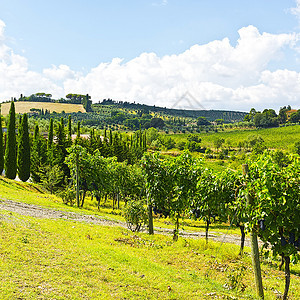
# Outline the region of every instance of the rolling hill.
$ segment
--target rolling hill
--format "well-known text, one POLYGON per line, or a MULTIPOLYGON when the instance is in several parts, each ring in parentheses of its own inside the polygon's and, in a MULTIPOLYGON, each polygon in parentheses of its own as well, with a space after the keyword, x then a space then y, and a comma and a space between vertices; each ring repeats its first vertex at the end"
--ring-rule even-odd
MULTIPOLYGON (((61 103, 39 102, 17 101, 16 100, 15 105, 16 113, 29 113, 31 109, 41 109, 46 110, 46 109, 51 112, 55 112, 60 113, 63 111, 67 113, 76 112, 80 112, 85 113, 86 111, 83 106, 82 104, 71 104, 61 103)), ((4 116, 8 115, 10 107, 10 102, 6 102, 8 103, 1 103, 1 114, 4 116)))

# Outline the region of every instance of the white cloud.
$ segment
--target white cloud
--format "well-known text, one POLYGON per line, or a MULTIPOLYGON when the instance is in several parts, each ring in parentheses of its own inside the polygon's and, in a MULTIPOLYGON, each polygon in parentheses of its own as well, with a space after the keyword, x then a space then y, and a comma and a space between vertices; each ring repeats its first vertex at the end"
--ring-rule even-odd
POLYGON ((136 101, 170 107, 188 90, 204 107, 218 109, 243 109, 247 110, 253 106, 263 107, 281 105, 280 101, 288 99, 294 100, 292 84, 286 90, 284 81, 280 89, 270 85, 274 83, 277 72, 271 82, 266 80, 266 72, 269 62, 277 58, 284 47, 293 45, 299 37, 295 34, 279 34, 259 33, 258 29, 253 26, 248 26, 239 30, 240 37, 235 47, 231 45, 228 39, 214 41, 204 45, 195 45, 181 54, 159 57, 154 53, 143 53, 138 57, 126 63, 117 57, 110 63, 101 63, 88 74, 82 77, 65 81, 64 86, 66 92, 90 93, 93 99, 113 98, 119 100, 136 101), (285 91, 287 96, 281 99, 274 93, 279 90, 282 96, 285 91), (272 96, 268 95, 271 90, 272 96))
POLYGON ((156 2, 152 3, 152 6, 164 6, 168 5, 168 0, 161 0, 161 2, 156 2))
POLYGON ((5 23, 0 19, 0 100, 7 100, 13 97, 18 97, 21 93, 24 95, 29 95, 38 91, 47 91, 51 90, 54 95, 59 95, 63 93, 63 89, 41 74, 29 70, 28 62, 26 58, 20 55, 14 53, 5 43, 5 33, 4 35, 5 23))
POLYGON ((299 20, 300 18, 300 0, 295 0, 296 4, 296 7, 290 9, 291 13, 295 15, 299 20))
POLYGON ((0 99, 5 100, 11 97, 17 97, 21 94, 28 95, 41 91, 51 93, 55 98, 63 97, 69 93, 89 93, 94 101, 110 98, 117 100, 129 101, 171 107, 188 91, 197 100, 189 99, 184 99, 176 105, 186 107, 192 103, 192 108, 199 108, 203 106, 208 109, 227 109, 248 111, 252 106, 257 109, 270 108, 277 109, 281 106, 289 104, 295 107, 299 107, 300 83, 300 73, 284 69, 271 72, 268 68, 269 63, 280 58, 285 48, 289 47, 293 48, 299 38, 297 34, 278 34, 260 33, 256 27, 250 26, 242 28, 238 31, 239 35, 236 45, 232 45, 228 38, 213 41, 203 45, 195 45, 181 54, 159 57, 154 53, 143 53, 139 56, 125 63, 121 58, 115 58, 109 63, 101 63, 84 75, 74 71, 67 65, 52 66, 45 69, 40 73, 31 71, 27 59, 23 56, 16 54, 5 44, 4 23, 0 19, 0 99))
POLYGON ((65 80, 78 78, 80 75, 81 74, 77 73, 76 72, 71 70, 69 66, 65 65, 59 65, 58 67, 54 65, 52 65, 52 67, 43 70, 43 74, 50 79, 56 81, 65 81, 65 80))

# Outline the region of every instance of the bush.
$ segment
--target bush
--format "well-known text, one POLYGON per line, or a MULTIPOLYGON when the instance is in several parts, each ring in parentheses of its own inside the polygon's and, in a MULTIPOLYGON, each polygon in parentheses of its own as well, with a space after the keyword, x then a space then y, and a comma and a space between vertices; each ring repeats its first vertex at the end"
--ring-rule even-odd
POLYGON ((176 144, 176 145, 179 150, 184 150, 185 146, 186 143, 183 141, 181 141, 176 144))
POLYGON ((148 218, 147 210, 144 205, 143 201, 138 201, 130 200, 124 208, 123 213, 123 215, 126 221, 128 227, 131 231, 135 232, 139 232, 141 229, 143 225, 147 224, 148 218))
POLYGON ((76 193, 73 189, 69 188, 66 188, 66 189, 60 192, 59 195, 62 199, 64 204, 65 204, 73 206, 75 202, 76 197, 76 193))

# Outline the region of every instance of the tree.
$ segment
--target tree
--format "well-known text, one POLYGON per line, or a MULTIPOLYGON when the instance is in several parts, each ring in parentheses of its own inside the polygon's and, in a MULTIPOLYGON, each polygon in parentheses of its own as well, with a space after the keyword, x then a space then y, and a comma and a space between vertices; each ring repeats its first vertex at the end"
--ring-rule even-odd
POLYGON ((9 115, 7 129, 7 137, 5 153, 4 168, 6 177, 10 179, 15 179, 17 172, 17 162, 16 141, 16 135, 15 114, 15 106, 13 101, 11 104, 9 115))
POLYGON ((226 139, 222 138, 219 137, 215 139, 214 142, 215 147, 217 150, 224 144, 225 140, 226 139))
POLYGON ((280 123, 282 124, 286 123, 287 119, 287 115, 286 113, 288 110, 285 105, 284 107, 280 108, 278 116, 279 118, 280 123))
POLYGON ((224 123, 224 119, 216 119, 215 121, 217 125, 223 125, 224 123))
POLYGON ((80 121, 78 121, 77 124, 77 134, 76 139, 80 139, 80 121))
POLYGON ((276 113, 273 109, 265 109, 262 113, 258 112, 254 115, 254 122, 256 127, 261 127, 265 128, 272 127, 278 127, 279 125, 279 118, 276 113))
POLYGON ((0 175, 2 174, 4 166, 4 157, 3 140, 2 123, 2 117, 0 113, 0 175))
POLYGON ((71 145, 72 141, 72 124, 71 115, 69 115, 68 120, 67 130, 68 130, 67 134, 68 138, 68 142, 69 146, 71 145))
POLYGON ((204 117, 198 117, 197 120, 197 125, 199 126, 206 125, 210 125, 210 122, 204 117))
POLYGON ((46 166, 48 158, 47 155, 47 145, 46 141, 44 137, 40 135, 39 131, 39 127, 36 123, 34 131, 34 135, 32 143, 31 156, 31 177, 34 182, 40 182, 41 180, 41 170, 46 166))
POLYGON ((152 127, 162 129, 165 125, 164 121, 162 120, 164 119, 158 118, 152 118, 150 121, 150 127, 152 127))
POLYGON ((18 150, 17 161, 18 175, 20 179, 24 182, 28 180, 30 176, 30 167, 31 163, 30 158, 30 143, 29 139, 28 122, 27 114, 25 113, 22 118, 21 125, 19 128, 18 150))
MULTIPOLYGON (((246 221, 247 228, 259 236, 263 242, 266 249, 272 249, 274 255, 280 255, 285 263, 285 289, 283 299, 287 299, 290 282, 290 272, 289 268, 290 262, 290 256, 296 255, 300 248, 300 208, 299 204, 300 198, 300 188, 299 184, 300 170, 299 157, 290 156, 288 159, 290 163, 285 166, 276 162, 276 156, 264 152, 264 155, 257 156, 256 160, 249 162, 249 172, 247 176, 246 184, 242 186, 241 193, 251 195, 252 200, 250 204, 244 208, 245 212, 249 217, 246 221)), ((241 196, 241 204, 244 202, 242 194, 241 196)), ((269 254, 269 250, 265 253, 269 254)))
POLYGON ((70 171, 68 167, 65 163, 65 157, 67 156, 67 152, 66 147, 67 149, 67 143, 65 131, 64 120, 65 119, 61 118, 61 122, 58 123, 58 127, 56 129, 56 134, 57 142, 55 145, 55 152, 54 150, 55 155, 54 160, 54 164, 58 164, 63 170, 66 178, 68 178, 70 171))
POLYGON ((51 166, 53 163, 53 158, 54 160, 53 151, 53 120, 51 117, 49 124, 48 136, 47 145, 47 150, 48 162, 51 166))
POLYGON ((55 164, 52 168, 50 165, 46 165, 48 166, 43 167, 39 174, 40 174, 41 179, 41 183, 45 189, 46 188, 52 195, 61 185, 63 180, 64 174, 64 173, 60 166, 56 165, 55 164))
POLYGON ((300 122, 300 110, 296 111, 298 112, 294 112, 290 115, 289 122, 294 123, 300 122))

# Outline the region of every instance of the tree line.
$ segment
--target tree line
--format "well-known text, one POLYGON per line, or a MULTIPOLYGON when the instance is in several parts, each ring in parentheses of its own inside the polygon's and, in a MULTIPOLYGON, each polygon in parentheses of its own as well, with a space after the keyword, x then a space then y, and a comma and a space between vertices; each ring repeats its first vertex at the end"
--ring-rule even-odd
POLYGON ((127 160, 131 165, 141 158, 147 147, 145 133, 140 130, 130 136, 109 130, 104 130, 103 137, 92 128, 88 138, 81 138, 81 125, 78 121, 77 128, 76 138, 72 141, 72 120, 70 115, 66 124, 63 118, 55 125, 52 118, 50 119, 47 137, 43 136, 40 132, 37 122, 34 129, 33 135, 29 134, 27 114, 20 115, 17 126, 14 101, 12 102, 7 120, 7 131, 3 137, 2 126, 2 116, 0 124, 0 174, 5 170, 5 176, 11 179, 15 179, 17 174, 22 181, 27 181, 30 177, 35 182, 41 183, 49 181, 49 177, 56 173, 61 175, 57 181, 57 187, 66 185, 71 172, 64 160, 68 154, 67 149, 74 144, 80 145, 92 154, 96 149, 105 157, 116 157, 119 162, 127 160))
POLYGON ((14 99, 14 101, 19 101, 40 102, 60 103, 77 104, 82 104, 87 112, 91 112, 92 110, 92 103, 91 98, 88 94, 84 95, 78 94, 71 94, 71 93, 66 95, 66 99, 64 98, 56 99, 52 99, 52 95, 43 92, 39 92, 31 95, 27 97, 22 94, 21 94, 19 99, 14 99))
POLYGON ((253 122, 257 128, 277 127, 284 124, 288 123, 296 123, 300 122, 300 109, 298 110, 292 110, 290 105, 279 108, 280 109, 278 115, 276 114, 275 110, 271 109, 264 109, 262 112, 258 111, 256 111, 253 107, 250 111, 244 118, 244 121, 249 122, 253 122))

